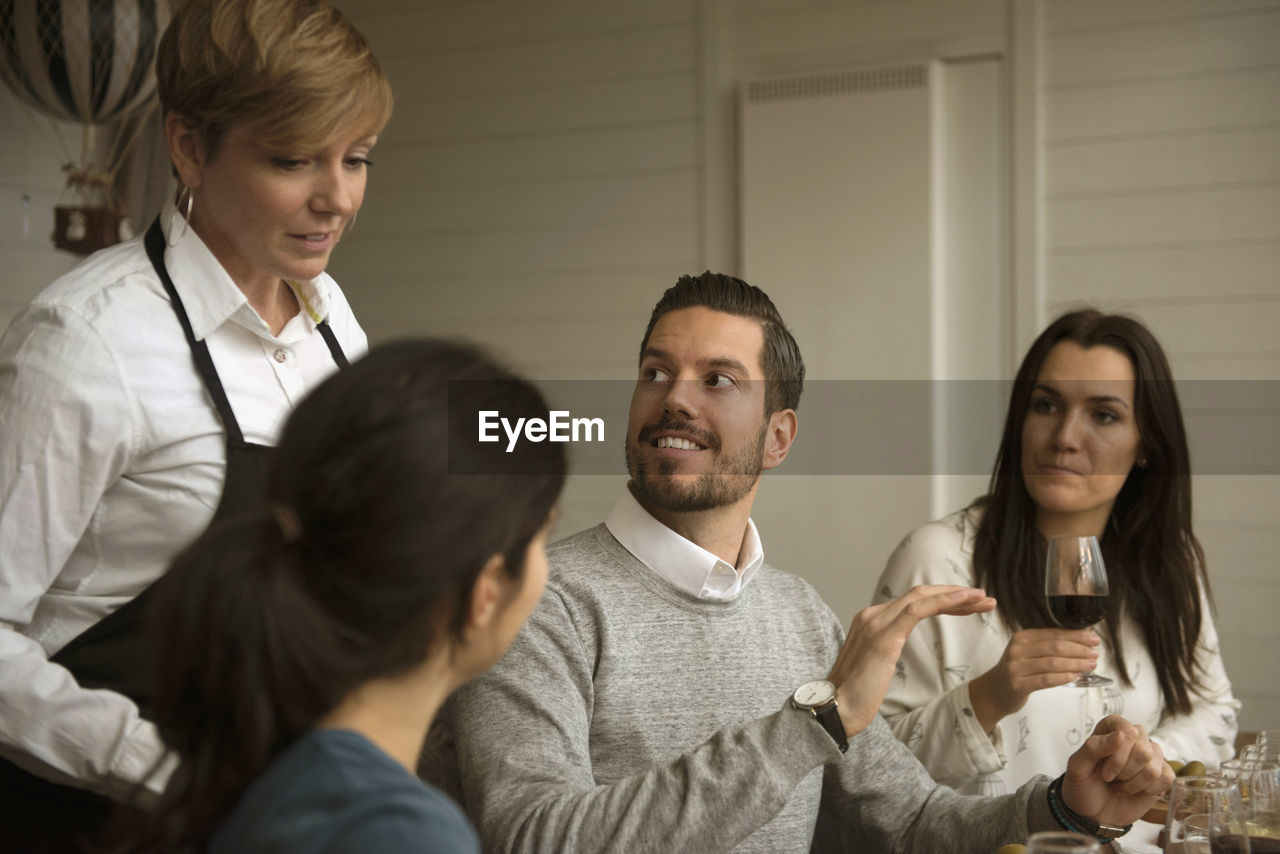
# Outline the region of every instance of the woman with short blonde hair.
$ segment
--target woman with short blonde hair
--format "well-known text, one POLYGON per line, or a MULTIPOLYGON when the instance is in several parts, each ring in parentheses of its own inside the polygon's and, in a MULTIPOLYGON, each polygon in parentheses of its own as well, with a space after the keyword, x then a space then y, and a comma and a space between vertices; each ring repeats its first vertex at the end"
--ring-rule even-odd
MULTIPOLYGON (((180 5, 159 45, 156 66, 166 139, 179 190, 144 236, 97 253, 31 300, 0 341, 0 586, 0 812, 5 850, 79 851, 112 809, 162 760, 163 747, 150 718, 149 648, 143 627, 148 591, 176 553, 210 523, 261 503, 265 457, 286 417, 310 388, 368 348, 366 339, 339 285, 325 273, 330 255, 363 203, 370 153, 393 108, 390 87, 365 38, 330 4, 316 0, 188 0, 180 5)), ((167 766, 148 783, 153 794, 163 789, 167 766)))

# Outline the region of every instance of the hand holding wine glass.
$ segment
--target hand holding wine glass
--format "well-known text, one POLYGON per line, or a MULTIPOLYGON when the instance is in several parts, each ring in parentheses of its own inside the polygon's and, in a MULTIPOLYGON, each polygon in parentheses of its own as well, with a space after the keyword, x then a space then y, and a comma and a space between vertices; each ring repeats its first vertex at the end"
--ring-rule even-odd
MULTIPOLYGON (((1057 624, 1065 629, 1084 629, 1092 627, 1102 620, 1106 612, 1106 600, 1109 590, 1105 567, 1097 538, 1093 536, 1055 536, 1050 538, 1047 553, 1045 583, 1046 598, 1050 613, 1057 624)), ((1078 687, 1110 685, 1113 680, 1088 671, 1069 684, 1078 687)))
POLYGON ((977 719, 985 731, 989 731, 1002 719, 1021 710, 1034 692, 1068 684, 1097 665, 1097 648, 1102 641, 1094 634, 1085 630, 1071 631, 1058 628, 1035 628, 1021 630, 1014 633, 996 665, 972 681, 969 688, 971 704, 977 719))

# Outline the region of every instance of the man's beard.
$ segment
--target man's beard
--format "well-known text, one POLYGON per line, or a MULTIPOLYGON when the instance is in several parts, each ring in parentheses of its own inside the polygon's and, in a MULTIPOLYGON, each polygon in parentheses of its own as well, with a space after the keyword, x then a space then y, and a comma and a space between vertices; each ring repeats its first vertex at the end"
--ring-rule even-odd
POLYGON ((696 428, 686 422, 665 421, 642 428, 634 441, 628 440, 626 447, 626 462, 631 479, 630 488, 639 501, 667 511, 684 513, 705 511, 735 504, 751 492, 763 470, 763 451, 768 423, 763 424, 755 445, 721 458, 721 441, 713 434, 696 428), (656 472, 651 472, 641 453, 641 447, 648 444, 653 433, 670 430, 691 435, 713 455, 713 469, 699 476, 691 485, 679 482, 674 475, 678 465, 675 460, 664 459, 659 462, 656 472))

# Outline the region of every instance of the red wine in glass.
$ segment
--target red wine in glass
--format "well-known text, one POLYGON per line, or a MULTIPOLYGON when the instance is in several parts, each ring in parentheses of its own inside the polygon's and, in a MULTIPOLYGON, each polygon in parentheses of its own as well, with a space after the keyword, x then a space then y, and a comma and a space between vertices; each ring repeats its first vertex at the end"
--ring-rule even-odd
MULTIPOLYGON (((1090 628, 1102 620, 1106 612, 1106 600, 1109 590, 1106 572, 1097 538, 1093 536, 1054 536, 1049 539, 1046 562, 1045 594, 1050 613, 1056 623, 1061 627, 1074 630, 1090 628)), ((1070 685, 1078 687, 1109 686, 1111 679, 1090 672, 1083 674, 1070 685)))
POLYGON ((1280 854, 1280 839, 1251 835, 1247 836, 1247 845, 1243 835, 1237 834, 1226 834, 1212 839, 1210 849, 1213 854, 1280 854))
POLYGON ((1106 614, 1106 596, 1080 595, 1051 595, 1047 597, 1051 616, 1060 627, 1071 629, 1086 629, 1100 622, 1106 614))

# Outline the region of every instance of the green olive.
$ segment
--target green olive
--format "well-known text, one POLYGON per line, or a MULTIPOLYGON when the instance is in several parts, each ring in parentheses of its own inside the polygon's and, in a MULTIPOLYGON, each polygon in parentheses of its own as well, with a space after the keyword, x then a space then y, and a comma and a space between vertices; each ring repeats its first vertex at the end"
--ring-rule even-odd
POLYGON ((1180 775, 1184 765, 1182 762, 1175 760, 1167 762, 1174 774, 1176 775, 1180 775))
POLYGON ((1207 769, 1204 763, 1200 761, 1191 761, 1185 765, 1177 775, 1181 777, 1196 776, 1201 776, 1205 775, 1207 769))

